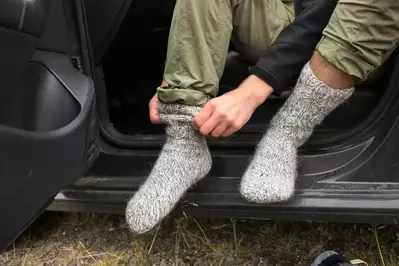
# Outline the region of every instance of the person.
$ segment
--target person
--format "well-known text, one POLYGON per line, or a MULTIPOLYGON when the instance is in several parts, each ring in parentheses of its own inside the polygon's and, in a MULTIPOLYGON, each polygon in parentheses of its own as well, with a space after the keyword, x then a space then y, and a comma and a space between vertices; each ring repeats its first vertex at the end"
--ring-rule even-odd
POLYGON ((297 173, 297 149, 307 141, 315 127, 327 116, 353 94, 355 85, 365 80, 381 67, 396 47, 399 35, 399 5, 393 0, 379 1, 371 0, 182 0, 177 0, 171 25, 163 82, 150 103, 150 117, 153 123, 164 123, 166 127, 166 142, 147 180, 129 201, 126 210, 126 218, 131 230, 136 233, 144 233, 150 230, 169 214, 189 188, 204 177, 211 170, 212 160, 205 138, 206 134, 216 137, 229 137, 246 124, 257 107, 264 103, 271 94, 280 94, 293 84, 294 89, 284 105, 273 118, 265 134, 259 143, 253 158, 243 176, 239 190, 242 196, 250 202, 269 203, 284 201, 292 197, 297 173), (238 52, 255 63, 249 70, 249 77, 236 89, 217 97, 219 81, 224 69, 230 41, 238 52))

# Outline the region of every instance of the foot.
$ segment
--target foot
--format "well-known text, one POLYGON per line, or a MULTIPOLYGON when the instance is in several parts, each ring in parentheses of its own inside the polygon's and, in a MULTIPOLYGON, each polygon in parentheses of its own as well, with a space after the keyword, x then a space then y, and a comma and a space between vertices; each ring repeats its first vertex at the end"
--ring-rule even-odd
POLYGON ((306 64, 290 97, 271 122, 268 131, 259 144, 254 157, 243 177, 240 189, 243 196, 250 201, 258 203, 268 203, 288 200, 294 193, 294 187, 297 174, 297 149, 305 143, 311 135, 314 128, 322 122, 325 118, 330 113, 349 98, 353 92, 353 88, 343 89, 334 89, 327 86, 316 77, 311 69, 309 64, 306 64))
POLYGON ((190 187, 204 177, 210 170, 212 162, 210 153, 204 137, 198 132, 192 128, 193 118, 201 108, 191 106, 168 104, 159 104, 159 108, 161 120, 166 124, 166 142, 147 180, 128 203, 126 210, 126 218, 130 228, 133 232, 141 234, 150 230, 154 227, 173 210, 176 205, 190 187))
POLYGON ((256 153, 243 177, 240 189, 241 195, 249 201, 258 203, 287 201, 293 195, 295 180, 297 174, 296 167, 297 155, 297 148, 290 138, 278 134, 274 131, 269 131, 263 138, 259 145, 256 153))

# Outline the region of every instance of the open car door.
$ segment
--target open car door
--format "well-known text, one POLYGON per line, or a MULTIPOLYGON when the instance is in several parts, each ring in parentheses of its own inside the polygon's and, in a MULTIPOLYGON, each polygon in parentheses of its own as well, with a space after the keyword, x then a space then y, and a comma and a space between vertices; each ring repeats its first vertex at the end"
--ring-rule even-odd
POLYGON ((85 32, 80 26, 83 22, 79 1, 69 0, 1 0, 0 5, 0 214, 0 250, 4 250, 9 245, 42 213, 61 189, 73 183, 85 173, 98 154, 97 146, 98 126, 96 115, 94 86, 90 76, 90 67, 84 60, 89 57, 85 48, 85 32))

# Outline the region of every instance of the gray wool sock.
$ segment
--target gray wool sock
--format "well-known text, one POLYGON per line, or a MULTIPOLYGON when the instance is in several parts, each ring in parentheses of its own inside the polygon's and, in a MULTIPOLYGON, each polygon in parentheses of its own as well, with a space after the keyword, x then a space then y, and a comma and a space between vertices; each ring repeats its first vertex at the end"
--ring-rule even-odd
POLYGON ((205 176, 210 170, 212 162, 210 153, 205 138, 197 131, 193 129, 192 125, 194 116, 199 112, 201 108, 191 106, 175 104, 164 104, 160 103, 158 107, 161 119, 166 125, 166 141, 160 154, 147 180, 129 201, 126 210, 126 219, 131 230, 136 233, 144 233, 150 230, 159 223, 162 219, 168 215, 190 187, 205 176))
POLYGON ((349 98, 353 94, 354 88, 346 89, 332 89, 319 80, 314 74, 308 62, 303 69, 291 96, 271 121, 268 130, 258 145, 257 150, 243 177, 241 184, 240 191, 243 197, 250 201, 260 203, 266 203, 284 201, 289 199, 294 193, 295 180, 297 175, 297 149, 306 142, 312 133, 315 126, 319 125, 325 118, 330 113, 349 98))

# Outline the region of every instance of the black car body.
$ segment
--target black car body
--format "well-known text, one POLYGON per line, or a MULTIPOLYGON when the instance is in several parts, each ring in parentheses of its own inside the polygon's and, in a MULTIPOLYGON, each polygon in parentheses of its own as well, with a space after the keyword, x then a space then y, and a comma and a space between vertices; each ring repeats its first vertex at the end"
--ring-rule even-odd
MULTIPOLYGON (((126 201, 145 179, 157 157, 164 139, 163 127, 149 124, 147 105, 161 81, 169 28, 175 0, 154 0, 142 1, 120 0, 47 0, 25 1, 0 1, 0 132, 0 210, 2 217, 0 224, 0 248, 4 249, 45 210, 102 212, 123 214, 126 201)), ((399 59, 396 50, 384 67, 383 73, 370 82, 359 87, 350 101, 332 113, 316 131, 311 139, 300 151, 300 164, 296 195, 288 202, 270 205, 257 205, 244 201, 238 194, 238 184, 257 143, 266 129, 268 122, 287 96, 271 97, 254 115, 248 125, 232 137, 224 139, 208 139, 214 161, 213 169, 207 178, 191 189, 174 213, 200 216, 349 222, 394 223, 399 219, 399 59)), ((232 47, 224 76, 221 82, 221 92, 231 89, 247 75, 247 64, 241 60, 232 47)))

